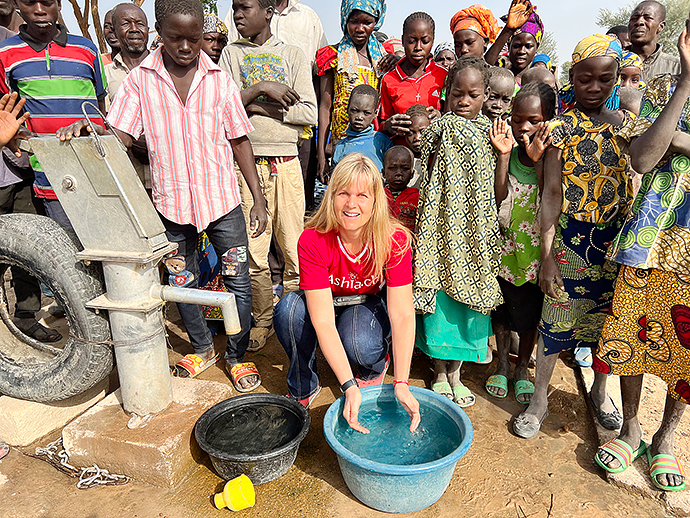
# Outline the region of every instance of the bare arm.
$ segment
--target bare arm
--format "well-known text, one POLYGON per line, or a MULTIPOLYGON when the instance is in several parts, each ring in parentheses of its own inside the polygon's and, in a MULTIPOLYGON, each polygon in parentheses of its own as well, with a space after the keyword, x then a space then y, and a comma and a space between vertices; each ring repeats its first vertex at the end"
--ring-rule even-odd
POLYGON ((690 134, 685 133, 681 131, 676 130, 672 138, 670 146, 669 151, 675 154, 682 154, 690 158, 690 134))
POLYGON ((515 32, 515 29, 509 29, 506 25, 499 34, 496 40, 487 51, 484 56, 485 61, 491 66, 495 66, 498 60, 501 51, 510 40, 515 32))
MULTIPOLYGON (((392 346, 394 365, 394 380, 408 380, 414 344, 415 328, 415 315, 412 296, 412 284, 404 286, 387 288, 387 297, 388 309, 392 333, 392 346)), ((409 385, 400 382, 394 387, 396 397, 411 417, 410 432, 415 431, 420 421, 419 404, 409 390, 409 385)))
POLYGON ((646 131, 631 143, 630 147, 631 165, 639 173, 646 173, 656 166, 669 149, 675 136, 677 124, 684 106, 690 95, 690 36, 686 27, 681 34, 678 41, 678 47, 681 63, 681 73, 675 91, 657 119, 646 131))
POLYGON ((540 285, 544 293, 555 299, 559 298, 553 287, 554 280, 563 291, 564 287, 559 268, 553 254, 553 249, 558 221, 561 213, 563 200, 562 187, 562 150, 553 146, 549 146, 546 151, 544 161, 544 186, 541 213, 541 256, 540 285))
POLYGON ((327 168, 325 151, 327 138, 330 131, 331 121, 331 114, 333 105, 334 87, 334 70, 328 70, 325 75, 320 77, 320 99, 318 113, 317 165, 317 170, 318 178, 325 183, 325 177, 327 172, 327 168))
POLYGON ((508 191, 508 174, 510 158, 510 154, 506 155, 500 154, 497 159, 495 174, 495 180, 494 187, 497 207, 500 207, 501 203, 506 199, 508 191))
POLYGON ((250 211, 250 226, 253 230, 252 237, 257 237, 263 233, 266 227, 268 221, 268 217, 266 209, 266 200, 262 191, 256 169, 253 152, 250 141, 246 136, 230 140, 235 159, 248 186, 252 194, 254 203, 250 211))
POLYGON ((283 122, 284 111, 279 104, 270 102, 253 101, 245 105, 246 112, 249 116, 258 115, 272 118, 283 122))
POLYGON ((530 0, 512 0, 507 17, 506 25, 501 32, 492 46, 485 54, 485 61, 490 65, 495 65, 502 50, 505 44, 509 42, 516 30, 523 26, 529 19, 531 15, 537 8, 531 4, 530 0))
MULTIPOLYGON (((340 385, 354 377, 348 358, 336 327, 332 293, 329 288, 315 290, 305 290, 305 294, 309 316, 318 338, 319 345, 329 365, 333 371, 340 385)), ((358 413, 361 402, 361 394, 357 385, 348 389, 345 394, 346 399, 343 412, 344 417, 352 428, 363 433, 368 433, 368 430, 361 426, 358 421, 358 413)))

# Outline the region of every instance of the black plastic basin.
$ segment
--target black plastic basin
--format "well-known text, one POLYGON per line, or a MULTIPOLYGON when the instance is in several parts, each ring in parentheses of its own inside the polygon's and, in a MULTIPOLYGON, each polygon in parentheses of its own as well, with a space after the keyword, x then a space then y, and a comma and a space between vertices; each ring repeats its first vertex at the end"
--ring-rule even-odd
POLYGON ((225 480, 229 480, 245 473, 254 484, 262 484, 273 480, 283 475, 294 462, 300 444, 309 431, 310 419, 308 412, 301 404, 284 396, 273 394, 248 394, 238 396, 221 402, 208 409, 198 420, 195 427, 195 437, 202 450, 209 454, 216 472, 225 480))

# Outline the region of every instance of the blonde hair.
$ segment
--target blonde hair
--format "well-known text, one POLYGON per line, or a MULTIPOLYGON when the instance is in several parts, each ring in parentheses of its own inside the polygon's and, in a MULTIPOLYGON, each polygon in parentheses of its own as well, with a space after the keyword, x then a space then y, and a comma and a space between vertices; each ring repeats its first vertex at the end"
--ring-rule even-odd
POLYGON ((368 276, 373 275, 377 279, 382 279, 387 264, 395 265, 410 248, 412 235, 397 219, 390 215, 387 198, 380 173, 373 161, 360 153, 351 153, 338 163, 329 182, 323 201, 316 214, 307 221, 305 226, 321 233, 337 231, 339 227, 338 219, 334 208, 334 199, 337 193, 361 180, 365 188, 372 194, 374 200, 372 216, 363 229, 362 237, 369 250, 364 259, 364 273, 368 276), (392 246, 392 235, 401 230, 406 239, 395 258, 391 256, 392 246))

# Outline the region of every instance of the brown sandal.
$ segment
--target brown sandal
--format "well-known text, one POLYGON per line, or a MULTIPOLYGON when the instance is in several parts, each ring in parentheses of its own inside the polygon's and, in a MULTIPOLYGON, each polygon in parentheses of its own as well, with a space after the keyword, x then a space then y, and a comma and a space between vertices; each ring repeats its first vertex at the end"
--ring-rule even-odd
POLYGON ((34 319, 33 324, 28 327, 24 327, 20 323, 22 319, 15 319, 14 323, 21 332, 34 339, 41 342, 52 343, 60 341, 63 337, 57 330, 50 328, 44 326, 34 319))

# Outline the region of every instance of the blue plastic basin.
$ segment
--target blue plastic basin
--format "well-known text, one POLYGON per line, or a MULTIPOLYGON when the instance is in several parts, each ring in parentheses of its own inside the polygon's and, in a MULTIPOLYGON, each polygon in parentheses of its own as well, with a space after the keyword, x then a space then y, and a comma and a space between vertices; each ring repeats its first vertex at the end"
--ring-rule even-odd
MULTIPOLYGON (((348 487, 355 497, 367 506, 384 512, 397 513, 415 512, 433 504, 442 496, 449 484, 457 462, 469 449, 473 436, 472 425, 466 414, 457 404, 445 397, 428 390, 410 386, 411 391, 420 404, 420 408, 430 407, 445 414, 458 429, 460 440, 455 449, 445 456, 437 460, 421 464, 407 465, 396 465, 364 458, 347 449, 336 437, 335 431, 348 425, 342 415, 344 397, 340 398, 329 407, 324 420, 324 432, 326 440, 337 455, 342 475, 348 487)), ((361 390, 362 400, 360 412, 379 404, 395 400, 393 385, 371 386, 361 390)))

